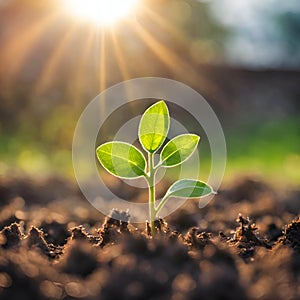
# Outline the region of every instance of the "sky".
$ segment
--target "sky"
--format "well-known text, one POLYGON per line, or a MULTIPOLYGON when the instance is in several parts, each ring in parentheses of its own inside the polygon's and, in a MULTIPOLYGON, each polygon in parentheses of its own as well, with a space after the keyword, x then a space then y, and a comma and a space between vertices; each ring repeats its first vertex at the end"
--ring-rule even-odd
POLYGON ((217 19, 224 25, 232 30, 233 34, 226 43, 226 52, 228 60, 234 64, 258 67, 275 67, 300 68, 300 0, 294 0, 282 1, 276 0, 210 0, 212 10, 217 19), (298 28, 298 31, 294 28, 295 24, 298 28))

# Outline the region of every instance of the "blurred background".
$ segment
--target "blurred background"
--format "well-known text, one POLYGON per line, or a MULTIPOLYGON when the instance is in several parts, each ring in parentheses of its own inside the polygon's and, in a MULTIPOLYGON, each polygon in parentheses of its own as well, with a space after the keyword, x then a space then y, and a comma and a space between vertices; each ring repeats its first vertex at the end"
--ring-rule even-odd
POLYGON ((300 186, 300 4, 298 0, 283 1, 269 0, 213 0, 209 1, 185 0, 145 0, 135 1, 127 16, 110 18, 111 10, 101 16, 108 22, 95 22, 83 8, 94 1, 74 0, 72 6, 67 0, 0 0, 0 175, 15 173, 29 174, 37 177, 52 174, 73 178, 72 159, 71 155, 73 134, 78 119, 85 106, 104 89, 124 80, 137 77, 152 76, 164 77, 177 80, 187 84, 202 94, 213 108, 221 121, 227 142, 228 159, 225 180, 231 181, 242 175, 256 176, 276 185, 300 186))

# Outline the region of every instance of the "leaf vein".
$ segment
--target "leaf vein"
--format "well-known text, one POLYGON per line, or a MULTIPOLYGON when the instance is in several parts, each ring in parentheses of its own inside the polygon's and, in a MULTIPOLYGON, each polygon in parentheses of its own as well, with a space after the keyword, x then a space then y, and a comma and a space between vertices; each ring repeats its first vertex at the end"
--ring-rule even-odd
POLYGON ((115 157, 120 159, 126 162, 128 162, 134 165, 144 173, 145 169, 143 169, 135 162, 131 160, 127 159, 124 158, 124 157, 117 155, 113 154, 115 155, 111 155, 111 152, 107 152, 102 150, 98 151, 108 155, 112 157, 115 157))
POLYGON ((191 142, 186 145, 184 145, 178 148, 176 148, 176 150, 172 152, 167 156, 164 158, 164 162, 165 161, 167 160, 177 152, 178 152, 183 149, 188 145, 193 144, 193 142, 191 142))

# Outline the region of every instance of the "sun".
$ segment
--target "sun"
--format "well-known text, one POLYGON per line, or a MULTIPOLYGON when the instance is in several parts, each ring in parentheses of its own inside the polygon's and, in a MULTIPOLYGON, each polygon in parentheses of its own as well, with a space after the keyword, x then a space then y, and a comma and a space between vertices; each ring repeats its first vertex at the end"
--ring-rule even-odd
POLYGON ((114 23, 121 19, 125 18, 127 16, 133 11, 137 4, 138 0, 64 0, 66 9, 69 13, 80 19, 82 19, 100 25, 109 25, 114 23))

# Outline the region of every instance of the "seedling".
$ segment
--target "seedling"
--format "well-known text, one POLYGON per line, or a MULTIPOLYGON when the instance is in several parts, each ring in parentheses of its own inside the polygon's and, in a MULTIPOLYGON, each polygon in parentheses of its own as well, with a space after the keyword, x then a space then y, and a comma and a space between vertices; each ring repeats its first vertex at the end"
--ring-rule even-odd
POLYGON ((167 136, 169 130, 170 122, 168 107, 164 101, 159 101, 148 108, 143 114, 139 124, 138 135, 139 141, 144 149, 147 153, 148 162, 141 151, 131 144, 123 142, 115 141, 105 143, 99 146, 96 151, 97 156, 101 164, 108 172, 117 177, 127 179, 132 179, 140 177, 144 177, 148 184, 149 196, 149 214, 152 237, 155 233, 155 229, 154 222, 157 216, 169 198, 173 197, 190 198, 199 198, 214 193, 211 187, 207 184, 201 181, 192 179, 181 179, 172 184, 156 207, 155 190, 155 176, 159 168, 170 168, 181 164, 189 158, 197 148, 200 138, 197 134, 184 134, 177 136, 168 142, 162 149, 160 153, 160 160, 155 166, 154 155, 162 146, 167 136))

